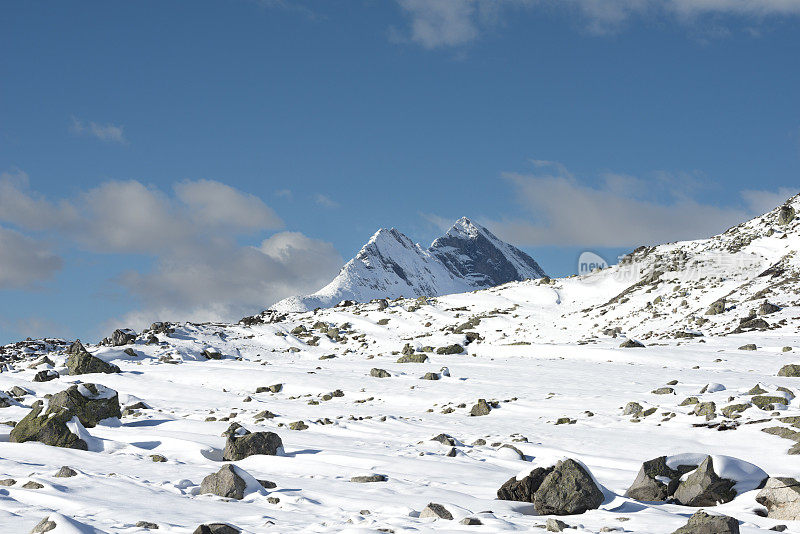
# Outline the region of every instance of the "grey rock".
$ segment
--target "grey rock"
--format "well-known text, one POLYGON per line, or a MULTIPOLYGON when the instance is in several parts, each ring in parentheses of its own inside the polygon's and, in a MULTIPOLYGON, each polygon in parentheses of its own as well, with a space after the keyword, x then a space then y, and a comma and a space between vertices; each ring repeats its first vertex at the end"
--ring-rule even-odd
POLYGON ((373 474, 371 475, 367 475, 357 476, 351 477, 351 482, 356 483, 363 483, 384 482, 388 480, 386 476, 381 474, 373 474))
POLYGON ((440 504, 434 503, 429 503, 421 512, 419 516, 421 518, 435 518, 440 519, 453 520, 453 516, 445 507, 440 504))
POLYGON ((788 205, 784 205, 779 209, 777 221, 779 225, 787 225, 794 220, 796 214, 795 210, 792 206, 788 205))
POLYGON ((767 315, 778 312, 781 308, 774 304, 765 301, 759 306, 758 311, 758 315, 767 315))
POLYGON ((427 372, 421 379, 435 381, 440 379, 440 378, 439 374, 431 372, 427 372))
POLYGON ((683 481, 679 484, 674 494, 675 499, 682 505, 699 507, 704 506, 716 506, 717 504, 729 502, 735 498, 736 492, 733 488, 735 481, 719 477, 713 470, 713 459, 708 455, 699 466, 683 481))
POLYGON ((90 428, 96 426, 101 420, 114 417, 119 418, 121 414, 118 395, 115 390, 91 383, 74 385, 65 390, 58 393, 51 397, 48 410, 67 409, 80 420, 84 427, 90 428))
POLYGON ((447 446, 455 446, 456 442, 455 438, 447 434, 442 433, 430 439, 433 441, 435 441, 447 446))
POLYGON ((110 340, 112 346, 122 346, 127 344, 134 343, 136 338, 136 333, 131 330, 127 329, 116 329, 112 334, 110 340))
POLYGON ((636 402, 628 402, 623 410, 623 415, 631 415, 637 417, 641 415, 643 411, 642 405, 636 402))
POLYGON ((571 459, 558 462, 551 472, 546 476, 534 494, 534 509, 541 515, 566 515, 581 514, 588 510, 598 508, 603 500, 603 493, 597 486, 589 473, 577 462, 571 459))
POLYGON ((120 373, 119 367, 113 364, 110 364, 86 352, 80 353, 70 354, 66 362, 67 369, 70 375, 75 375, 97 373, 120 373))
POLYGON ((146 521, 138 521, 135 525, 136 527, 145 529, 150 530, 155 530, 159 529, 159 525, 158 524, 146 521))
POLYGON ((479 399, 477 403, 472 407, 470 412, 470 416, 481 416, 488 415, 492 409, 485 399, 479 399))
POLYGON ((391 376, 390 373, 383 369, 376 368, 372 368, 369 374, 373 377, 382 378, 386 378, 391 376))
POLYGON ((77 354, 87 352, 87 351, 79 339, 75 340, 67 350, 67 354, 77 354))
POLYGON ((48 369, 39 371, 34 375, 33 382, 45 382, 59 378, 60 376, 56 371, 48 369))
POLYGON ((240 534, 241 531, 237 528, 225 523, 211 523, 209 524, 203 524, 197 527, 193 533, 194 534, 240 534))
POLYGON ((443 355, 447 355, 460 354, 464 352, 464 348, 459 344, 453 344, 447 346, 436 348, 436 354, 443 355))
POLYGON ((623 348, 644 348, 645 346, 644 344, 636 340, 632 339, 629 339, 625 341, 618 347, 623 348))
POLYGON ((695 469, 697 465, 682 465, 673 470, 666 464, 667 456, 662 456, 643 463, 635 480, 626 492, 626 496, 640 501, 664 501, 671 497, 678 485, 682 475, 695 469), (662 482, 664 478, 669 479, 669 483, 662 482))
POLYGON ((545 528, 547 532, 561 532, 571 527, 568 524, 560 520, 553 518, 548 518, 546 522, 545 528))
POLYGON ((715 315, 723 313, 725 310, 726 301, 725 298, 721 298, 710 305, 710 306, 705 313, 707 315, 715 315))
POLYGON ((778 376, 791 377, 800 377, 800 364, 789 364, 784 366, 778 371, 778 376))
POLYGON ((62 466, 59 470, 54 476, 60 478, 65 478, 77 476, 78 473, 73 469, 68 466, 62 466))
POLYGON ((484 524, 480 521, 480 519, 472 517, 464 517, 459 523, 463 525, 466 525, 475 526, 484 524))
POLYGON ((416 354, 407 354, 402 356, 398 358, 397 363, 424 363, 428 360, 428 356, 424 354, 414 353, 416 354))
POLYGON ((222 497, 240 500, 244 497, 244 492, 246 488, 246 482, 236 471, 234 467, 230 464, 226 464, 216 473, 211 474, 205 477, 202 482, 200 488, 200 493, 205 494, 213 494, 222 497))
POLYGON ((770 477, 767 481, 764 487, 756 496, 756 501, 767 508, 767 517, 782 520, 796 520, 800 519, 800 482, 793 478, 783 477, 770 477))
POLYGON ((223 453, 223 459, 226 461, 238 461, 252 455, 268 455, 275 456, 283 446, 281 438, 276 434, 272 432, 248 432, 243 435, 228 435, 223 453))
POLYGON ((756 351, 758 347, 754 344, 750 343, 751 344, 746 344, 739 347, 738 350, 752 351, 756 351))
POLYGON ((676 530, 671 534, 740 534, 738 522, 735 518, 723 515, 711 515, 702 510, 700 510, 690 517, 686 525, 676 530))
POLYGON ((38 534, 48 532, 54 530, 58 525, 48 517, 46 517, 39 522, 31 531, 31 534, 38 534))
POLYGON ((31 412, 15 425, 10 434, 10 442, 21 443, 31 441, 37 441, 47 445, 84 450, 88 450, 87 443, 71 432, 66 424, 71 421, 74 416, 68 409, 44 410, 42 401, 37 401, 32 406, 31 412))

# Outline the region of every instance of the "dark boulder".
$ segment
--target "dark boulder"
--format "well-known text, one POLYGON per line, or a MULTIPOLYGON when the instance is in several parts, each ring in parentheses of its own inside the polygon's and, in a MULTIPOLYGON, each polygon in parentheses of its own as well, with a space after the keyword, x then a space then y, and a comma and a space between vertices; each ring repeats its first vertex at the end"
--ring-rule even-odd
POLYGON ((116 329, 112 334, 110 341, 112 346, 121 346, 129 344, 134 343, 136 338, 136 334, 133 330, 127 329, 116 329))
POLYGON ((277 455, 283 446, 281 438, 276 434, 272 432, 250 432, 241 433, 228 435, 223 453, 223 459, 226 461, 238 461, 252 455, 277 455))
POLYGON ((56 394, 50 399, 48 410, 66 409, 76 416, 85 427, 90 428, 96 426, 101 420, 114 417, 119 418, 121 414, 117 391, 98 384, 87 383, 72 386, 67 389, 56 394))
POLYGON ((507 481, 497 492, 499 499, 533 503, 535 511, 541 515, 565 515, 580 514, 599 507, 603 500, 603 493, 583 466, 572 459, 567 459, 547 468, 537 467, 527 476, 519 480, 515 477, 507 481))
POLYGON ((679 484, 674 494, 675 499, 681 504, 687 506, 716 506, 717 504, 729 502, 735 498, 736 492, 733 488, 735 481, 719 477, 714 471, 712 458, 708 455, 699 466, 683 481, 679 484))
POLYGON ((226 464, 217 472, 209 475, 204 478, 199 489, 201 494, 213 494, 222 497, 235 499, 239 500, 243 499, 247 485, 245 480, 237 472, 237 468, 230 464, 226 464))
POLYGON ((567 515, 580 514, 599 507, 603 500, 603 494, 590 475, 578 462, 568 459, 557 463, 552 472, 547 475, 535 493, 533 502, 535 510, 541 515, 567 515))
POLYGON ((100 373, 105 373, 107 374, 120 372, 120 368, 114 364, 110 364, 97 357, 92 355, 87 352, 70 354, 66 362, 69 374, 74 375, 100 373))
POLYGON ((711 515, 701 509, 689 518, 688 523, 671 534, 740 534, 738 522, 735 518, 723 515, 711 515))
POLYGON ((10 434, 10 442, 21 443, 31 441, 37 441, 47 445, 84 450, 89 450, 86 442, 71 432, 67 425, 75 416, 68 410, 63 408, 55 410, 48 409, 44 410, 42 401, 37 401, 33 404, 31 412, 15 425, 10 434))

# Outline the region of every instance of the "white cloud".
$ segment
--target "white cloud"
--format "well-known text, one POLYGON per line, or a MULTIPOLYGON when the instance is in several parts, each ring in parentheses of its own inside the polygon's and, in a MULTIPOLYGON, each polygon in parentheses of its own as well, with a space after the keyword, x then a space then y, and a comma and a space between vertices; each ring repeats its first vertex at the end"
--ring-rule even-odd
POLYGON ((561 166, 547 168, 542 166, 538 174, 507 173, 503 176, 513 185, 518 200, 529 213, 529 218, 484 221, 499 237, 523 246, 543 246, 626 247, 708 237, 775 207, 794 193, 788 190, 775 192, 753 191, 742 192, 745 208, 715 206, 695 199, 687 194, 683 184, 692 181, 690 177, 659 174, 649 181, 630 176, 608 175, 600 186, 592 187, 581 183, 561 166))
MULTIPOLYGON (((460 46, 478 39, 483 32, 497 24, 497 19, 512 10, 549 11, 560 10, 577 15, 588 30, 596 35, 616 32, 626 23, 636 17, 670 18, 681 23, 691 23, 704 16, 730 16, 758 23, 763 18, 796 16, 800 15, 800 1, 796 0, 396 0, 402 11, 409 20, 409 26, 405 34, 394 30, 395 40, 410 41, 429 49, 460 46)), ((728 29, 715 24, 713 33, 725 33, 728 29)))
POLYGON ((35 288, 39 283, 52 277, 62 266, 62 260, 50 250, 46 244, 10 229, 0 227, 0 289, 26 289, 35 288))
POLYGON ((797 194, 798 191, 787 188, 780 188, 777 192, 754 190, 745 190, 740 193, 751 212, 762 213, 769 211, 780 205, 793 195, 797 194))
POLYGON ((339 207, 339 203, 335 201, 326 195, 321 193, 317 193, 314 198, 315 203, 321 206, 328 208, 335 208, 339 207))
POLYGON ((427 48, 432 48, 462 45, 477 38, 479 33, 476 2, 460 0, 398 0, 399 5, 411 19, 409 33, 410 40, 427 48))
POLYGON ((92 121, 87 123, 72 117, 71 131, 78 135, 90 135, 103 141, 123 144, 127 144, 127 140, 124 136, 123 127, 111 124, 102 125, 92 121))
MULTIPOLYGON (((309 238, 297 232, 281 232, 261 242, 258 247, 242 246, 238 240, 241 236, 280 228, 283 223, 273 210, 257 197, 219 182, 207 180, 185 181, 175 184, 172 194, 136 181, 109 181, 71 198, 52 201, 30 190, 26 174, 18 172, 0 174, 0 220, 24 230, 41 232, 60 240, 64 245, 102 254, 145 254, 155 259, 150 272, 126 272, 115 280, 142 305, 130 316, 148 320, 227 320, 240 318, 241 314, 258 312, 285 296, 313 291, 326 284, 338 271, 343 261, 331 244, 309 238)), ((0 250, 25 251, 0 258, 0 287, 24 286, 48 276, 61 265, 61 261, 30 238, 11 230, 3 230, 0 250)))
POLYGON ((293 192, 289 189, 281 189, 274 192, 275 196, 285 199, 290 200, 293 198, 293 192))
POLYGON ((137 328, 156 320, 192 319, 196 321, 219 320, 235 320, 266 308, 276 301, 291 295, 312 292, 327 284, 335 275, 343 263, 342 259, 330 243, 310 238, 298 232, 281 232, 263 241, 259 247, 239 247, 231 243, 218 243, 208 247, 193 249, 187 254, 169 255, 160 258, 152 273, 127 272, 118 281, 140 299, 146 312, 138 311, 128 315, 121 322, 137 328))
POLYGON ((205 226, 216 226, 231 227, 243 230, 249 229, 254 230, 280 227, 282 222, 275 212, 260 199, 252 195, 240 192, 229 186, 216 181, 204 180, 197 181, 185 181, 175 185, 175 191, 178 199, 186 205, 196 223, 205 226))

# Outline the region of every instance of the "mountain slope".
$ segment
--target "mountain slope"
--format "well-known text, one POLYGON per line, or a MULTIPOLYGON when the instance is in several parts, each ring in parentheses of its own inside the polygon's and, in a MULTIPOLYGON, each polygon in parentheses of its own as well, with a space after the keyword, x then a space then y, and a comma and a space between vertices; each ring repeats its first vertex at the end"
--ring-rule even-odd
POLYGON ((332 306, 344 300, 362 302, 377 298, 390 298, 422 296, 435 296, 491 287, 512 281, 545 276, 544 271, 530 256, 499 239, 486 229, 462 217, 441 237, 435 240, 426 250, 395 229, 379 229, 357 255, 346 264, 332 282, 312 295, 287 298, 271 307, 278 311, 304 311, 332 306))

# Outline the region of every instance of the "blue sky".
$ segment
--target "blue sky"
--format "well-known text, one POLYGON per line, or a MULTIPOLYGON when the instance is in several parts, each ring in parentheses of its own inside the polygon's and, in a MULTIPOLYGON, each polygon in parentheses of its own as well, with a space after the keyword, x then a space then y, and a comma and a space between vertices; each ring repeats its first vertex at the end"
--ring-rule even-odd
POLYGON ((380 227, 393 226, 425 244, 456 218, 467 215, 533 255, 554 276, 574 273, 578 252, 592 249, 611 259, 637 245, 708 236, 769 208, 798 191, 800 168, 800 0, 680 0, 401 0, 369 1, 221 0, 184 2, 7 2, 0 9, 0 342, 43 334, 96 340, 116 326, 165 319, 239 319, 291 294, 316 290, 380 227))

